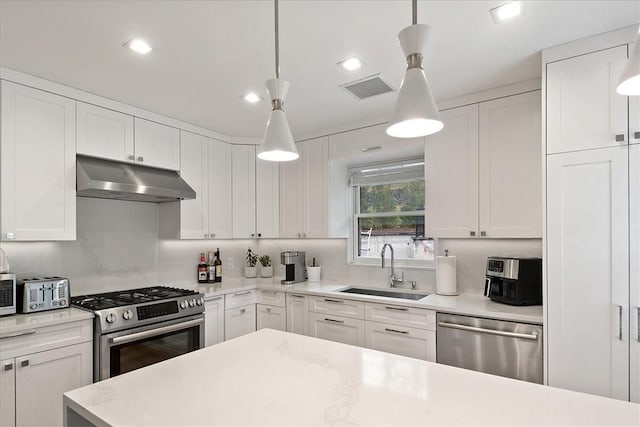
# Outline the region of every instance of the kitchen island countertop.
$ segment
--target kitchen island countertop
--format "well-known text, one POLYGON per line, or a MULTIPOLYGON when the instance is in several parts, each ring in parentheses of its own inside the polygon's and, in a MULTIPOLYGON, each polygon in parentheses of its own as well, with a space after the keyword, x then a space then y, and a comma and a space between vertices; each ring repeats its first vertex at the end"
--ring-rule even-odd
POLYGON ((294 425, 533 425, 540 426, 569 425, 640 425, 640 405, 476 372, 299 335, 266 329, 65 393, 64 402, 68 425, 76 425, 86 420, 97 426, 294 425))

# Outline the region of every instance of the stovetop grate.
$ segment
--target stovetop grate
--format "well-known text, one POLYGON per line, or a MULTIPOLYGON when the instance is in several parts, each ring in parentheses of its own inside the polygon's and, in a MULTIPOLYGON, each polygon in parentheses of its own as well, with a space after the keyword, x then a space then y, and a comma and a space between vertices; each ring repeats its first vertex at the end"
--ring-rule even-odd
POLYGON ((165 286, 149 287, 129 290, 77 296, 71 298, 72 305, 92 310, 99 310, 138 304, 198 294, 198 291, 165 286))

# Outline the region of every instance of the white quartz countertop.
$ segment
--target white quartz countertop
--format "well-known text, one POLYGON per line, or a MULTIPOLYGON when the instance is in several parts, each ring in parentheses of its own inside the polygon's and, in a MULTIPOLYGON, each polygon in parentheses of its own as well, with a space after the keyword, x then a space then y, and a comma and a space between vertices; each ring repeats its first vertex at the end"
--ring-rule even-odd
POLYGON ((266 329, 69 392, 65 393, 64 404, 97 426, 199 426, 230 425, 422 425, 577 426, 581 425, 640 426, 640 405, 481 373, 294 334, 266 329))
POLYGON ((91 319, 95 316, 90 312, 81 309, 73 308, 67 308, 40 312, 28 314, 17 314, 6 316, 0 318, 0 338, 4 336, 35 328, 83 320, 87 319, 91 319))
MULTIPOLYGON (((543 311, 542 306, 512 306, 494 302, 480 294, 461 294, 457 296, 446 296, 431 294, 419 300, 411 300, 356 294, 342 293, 338 291, 351 287, 348 283, 332 281, 310 282, 304 282, 289 286, 281 286, 279 278, 261 279, 253 279, 240 278, 236 279, 226 279, 222 284, 214 285, 186 285, 191 288, 196 289, 205 295, 205 299, 214 298, 218 296, 250 289, 279 290, 285 292, 312 295, 337 297, 356 300, 430 309, 442 312, 488 318, 537 324, 543 324, 543 311)), ((413 291, 402 288, 395 291, 411 293, 428 293, 421 290, 413 291)), ((374 288, 388 290, 394 291, 388 288, 374 288)), ((361 288, 363 286, 352 286, 361 288)))

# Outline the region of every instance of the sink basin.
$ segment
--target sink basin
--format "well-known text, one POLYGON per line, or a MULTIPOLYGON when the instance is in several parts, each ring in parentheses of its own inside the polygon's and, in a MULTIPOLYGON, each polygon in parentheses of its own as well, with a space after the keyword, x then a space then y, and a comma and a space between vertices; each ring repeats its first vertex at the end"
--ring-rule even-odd
POLYGON ((398 292, 382 290, 373 289, 357 288, 348 288, 338 292, 357 294, 379 296, 402 299, 419 300, 429 295, 425 294, 402 292, 398 292))

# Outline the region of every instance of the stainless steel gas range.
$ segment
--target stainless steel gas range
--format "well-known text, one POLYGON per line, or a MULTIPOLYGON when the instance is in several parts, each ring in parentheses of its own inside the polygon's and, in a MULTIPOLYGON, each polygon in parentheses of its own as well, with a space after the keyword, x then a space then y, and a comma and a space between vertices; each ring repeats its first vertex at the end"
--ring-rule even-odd
POLYGON ((157 286, 130 290, 72 297, 70 302, 74 306, 95 313, 94 328, 94 381, 99 381, 202 348, 204 344, 204 304, 203 295, 195 291, 162 286, 157 286))

